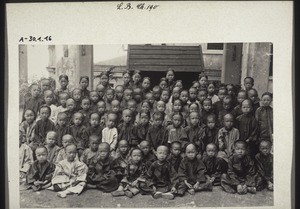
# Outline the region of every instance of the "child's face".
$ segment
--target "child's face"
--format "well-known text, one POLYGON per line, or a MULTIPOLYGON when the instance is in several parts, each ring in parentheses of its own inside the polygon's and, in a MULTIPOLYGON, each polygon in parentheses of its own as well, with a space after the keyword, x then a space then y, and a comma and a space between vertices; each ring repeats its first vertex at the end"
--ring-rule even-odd
POLYGON ((37 148, 35 154, 36 152, 36 157, 39 163, 42 163, 46 162, 47 158, 47 152, 45 148, 37 148))
POLYGON ((122 86, 118 86, 118 88, 117 86, 115 90, 116 96, 117 98, 121 99, 123 96, 123 87, 122 86))
POLYGON ((199 117, 198 113, 194 112, 190 114, 190 122, 192 126, 197 126, 199 123, 199 117))
POLYGON ((149 94, 146 94, 145 98, 146 96, 146 98, 149 102, 149 103, 153 105, 155 101, 155 99, 152 93, 147 93, 149 94))
POLYGON ((156 154, 157 158, 160 162, 164 162, 166 159, 168 155, 168 148, 166 147, 158 147, 157 150, 156 154))
POLYGON ((112 101, 114 98, 114 92, 112 90, 108 90, 106 93, 106 98, 108 101, 112 101))
POLYGON ((230 110, 232 107, 232 103, 231 99, 227 99, 229 98, 223 100, 223 108, 226 110, 230 110))
POLYGON ((98 151, 100 159, 100 160, 104 160, 108 158, 110 153, 110 148, 106 146, 103 146, 99 145, 98 151))
POLYGON ((149 142, 143 141, 142 143, 141 141, 140 148, 145 156, 149 154, 150 150, 150 146, 149 142))
POLYGON ((201 104, 207 97, 207 93, 204 91, 199 91, 198 94, 198 99, 201 104))
POLYGON ((32 85, 31 89, 31 93, 33 98, 37 98, 40 94, 41 90, 40 92, 40 89, 38 85, 32 85))
POLYGON ((197 89, 201 88, 200 87, 200 83, 199 82, 195 82, 192 87, 196 88, 197 89))
POLYGON ((141 113, 140 122, 142 126, 144 126, 148 124, 150 119, 149 118, 147 114, 145 113, 141 113))
POLYGON ((116 118, 117 120, 116 115, 110 115, 108 117, 107 126, 108 128, 112 128, 115 127, 116 123, 116 118))
POLYGON ((225 99, 226 94, 226 90, 222 89, 221 88, 218 92, 218 96, 221 102, 222 100, 223 102, 224 97, 225 99))
POLYGON ((175 87, 172 92, 172 95, 173 99, 179 99, 180 95, 180 89, 177 87, 175 87))
POLYGON ((137 108, 137 104, 134 102, 128 102, 127 108, 131 110, 133 112, 135 112, 137 108))
POLYGON ((234 150, 234 154, 240 158, 241 158, 246 155, 246 148, 244 144, 237 143, 235 146, 234 150))
POLYGON ((53 99, 53 93, 47 92, 49 93, 45 93, 44 98, 45 103, 50 105, 51 103, 52 105, 53 99))
POLYGON ((75 104, 74 100, 67 100, 66 105, 66 106, 69 111, 73 111, 75 108, 75 104))
POLYGON ((73 120, 74 125, 78 126, 82 124, 83 118, 82 114, 75 114, 73 120))
POLYGON ((128 84, 129 83, 131 78, 129 74, 127 73, 125 74, 124 74, 123 78, 124 84, 128 84))
POLYGON ((82 89, 86 89, 88 86, 89 85, 89 81, 85 78, 81 79, 80 83, 79 83, 82 89))
POLYGON ((181 146, 178 144, 173 144, 171 150, 172 155, 176 156, 176 157, 180 155, 181 151, 181 146))
POLYGON ((41 81, 41 88, 42 92, 47 91, 45 90, 50 90, 51 88, 51 84, 49 80, 47 79, 45 79, 41 81))
POLYGON ((158 127, 162 125, 163 119, 159 117, 155 117, 157 118, 154 118, 153 123, 154 126, 158 127))
POLYGON ((167 103, 169 99, 169 95, 168 91, 163 91, 161 95, 161 98, 160 99, 166 103, 166 101, 167 103))
POLYGON ((167 82, 165 81, 161 81, 159 84, 159 85, 161 89, 165 89, 167 86, 167 82))
POLYGON ((146 79, 144 79, 142 83, 142 87, 145 89, 149 89, 150 87, 150 80, 146 79))
POLYGON ((249 103, 251 102, 245 101, 242 103, 242 112, 245 114, 247 114, 251 112, 252 110, 252 105, 249 103))
POLYGON ((179 89, 183 89, 183 85, 182 82, 176 82, 175 87, 178 87, 179 89))
POLYGON ((133 92, 130 90, 125 90, 124 93, 123 99, 126 101, 128 101, 133 98, 133 92))
POLYGON ((272 102, 272 98, 268 95, 264 95, 261 100, 262 107, 263 105, 265 107, 270 106, 271 102, 272 102))
POLYGON ((197 154, 196 149, 194 146, 192 146, 188 145, 186 149, 186 153, 185 151, 186 157, 190 160, 196 159, 195 158, 197 154))
POLYGON ((211 101, 207 101, 207 100, 203 102, 203 109, 208 112, 212 109, 212 102, 211 101))
POLYGON ((73 162, 75 159, 77 153, 76 146, 71 145, 67 147, 66 148, 66 155, 68 162, 73 162))
POLYGON ((227 115, 227 116, 224 117, 224 126, 226 130, 231 130, 232 129, 234 124, 234 120, 232 116, 227 115))
POLYGON ((207 88, 208 94, 211 95, 215 94, 215 86, 213 84, 209 84, 207 88))
POLYGON ((268 143, 263 141, 263 142, 260 143, 259 149, 262 154, 266 156, 270 154, 271 148, 270 144, 268 143))
POLYGON ((90 101, 87 99, 83 99, 81 103, 81 108, 86 111, 89 110, 90 106, 90 101))
POLYGON ((232 85, 228 85, 226 86, 228 94, 230 95, 234 95, 234 87, 232 85))
POLYGON ((159 102, 157 104, 157 110, 160 112, 164 112, 166 108, 165 107, 165 103, 159 102))
POLYGON ((158 101, 160 98, 161 93, 160 89, 154 89, 153 92, 153 96, 156 101, 158 101))
POLYGON ((50 113, 48 108, 41 108, 40 112, 40 116, 42 120, 45 120, 49 118, 50 117, 50 113))
POLYGON ((142 110, 145 110, 150 111, 150 105, 148 103, 144 102, 141 107, 142 110))
POLYGON ((239 92, 237 96, 237 100, 240 105, 247 97, 247 96, 246 92, 239 92))
POLYGON ((81 91, 79 90, 74 90, 72 95, 75 102, 76 101, 80 101, 81 97, 81 91))
POLYGON ((62 78, 62 80, 61 78, 59 82, 62 89, 66 89, 68 84, 68 81, 64 78, 62 78))
POLYGON ((99 98, 98 94, 96 93, 98 92, 90 92, 90 100, 94 103, 98 102, 99 98))
POLYGON ((254 102, 257 100, 258 96, 256 91, 254 90, 249 90, 248 92, 248 96, 251 101, 254 102))
POLYGON ((136 162, 136 164, 140 162, 142 158, 142 154, 141 151, 136 149, 137 150, 133 150, 131 154, 131 159, 132 159, 135 164, 136 162))
POLYGON ((96 138, 92 138, 91 140, 90 138, 90 143, 89 144, 91 151, 96 152, 98 150, 99 142, 96 138))
POLYGON ((106 110, 106 106, 104 102, 101 102, 97 103, 97 109, 100 114, 103 114, 106 110))
POLYGON ((102 75, 100 79, 100 83, 105 86, 108 84, 108 79, 107 75, 102 75))
POLYGON ((180 126, 182 122, 182 117, 179 115, 174 115, 172 118, 172 122, 174 127, 176 128, 180 127, 180 126))
POLYGON ((198 106, 195 104, 191 104, 189 108, 189 109, 190 114, 192 112, 198 112, 199 110, 198 106))
POLYGON ((97 93, 100 99, 101 98, 102 99, 105 94, 105 87, 101 85, 102 86, 97 86, 96 89, 97 93))
POLYGON ((187 103, 188 99, 189 99, 188 92, 184 91, 182 91, 180 95, 180 99, 185 105, 187 103))
POLYGON ((207 145, 206 150, 207 156, 211 158, 215 156, 216 156, 217 152, 216 147, 213 145, 207 145))
POLYGON ((65 126, 67 122, 67 115, 66 114, 62 114, 58 116, 57 121, 58 125, 63 126, 65 126))
POLYGON ((170 82, 172 82, 174 79, 174 73, 172 71, 168 71, 166 75, 166 79, 170 82))
POLYGON ((91 127, 95 127, 99 125, 100 123, 100 119, 98 114, 92 114, 90 118, 90 121, 91 127))
POLYGON ((252 88, 253 87, 253 83, 251 79, 248 78, 244 80, 244 85, 246 90, 248 90, 252 88))
POLYGON ((136 82, 136 84, 140 82, 141 80, 141 75, 137 73, 133 75, 133 80, 135 84, 136 82))
POLYGON ((128 143, 127 141, 120 141, 119 144, 118 149, 119 147, 119 150, 122 155, 126 155, 127 153, 129 148, 128 143))
POLYGON ((182 106, 180 101, 176 100, 175 102, 174 100, 173 109, 175 112, 179 112, 181 110, 182 106))
POLYGON ((215 127, 216 123, 216 121, 212 118, 208 118, 207 121, 207 126, 209 129, 213 129, 215 127))
POLYGON ((197 97, 197 90, 193 88, 189 90, 189 98, 191 101, 195 101, 197 97))
POLYGON ((33 123, 34 119, 34 112, 30 110, 26 110, 25 114, 24 115, 25 119, 29 125, 30 124, 33 123))
POLYGON ((128 124, 129 123, 131 122, 132 117, 131 113, 130 113, 127 111, 125 111, 125 113, 124 111, 122 115, 124 123, 128 124))
POLYGON ((63 106, 61 107, 66 107, 66 102, 68 98, 68 96, 66 95, 61 95, 60 97, 59 95, 59 100, 61 105, 63 106))
POLYGON ((207 85, 207 78, 205 77, 201 77, 199 81, 200 85, 204 87, 207 85))
POLYGON ((111 108, 112 112, 116 113, 120 111, 120 106, 119 102, 117 103, 115 103, 111 105, 111 108))
POLYGON ((135 101, 139 103, 142 99, 142 95, 141 97, 142 94, 142 91, 140 89, 136 90, 136 88, 133 93, 133 97, 135 101))
POLYGON ((46 144, 50 146, 51 147, 53 147, 55 145, 56 141, 57 135, 53 133, 49 134, 51 133, 48 133, 46 139, 46 144))

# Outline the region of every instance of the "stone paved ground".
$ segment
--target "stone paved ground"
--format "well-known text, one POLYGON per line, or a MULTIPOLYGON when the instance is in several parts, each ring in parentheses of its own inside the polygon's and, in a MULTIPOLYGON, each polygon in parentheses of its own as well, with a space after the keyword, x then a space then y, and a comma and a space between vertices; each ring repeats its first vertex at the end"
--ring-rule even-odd
POLYGON ((137 207, 135 208, 148 207, 225 207, 260 206, 273 206, 273 192, 265 190, 257 193, 258 194, 248 194, 244 195, 230 194, 224 192, 221 187, 214 187, 213 192, 204 192, 198 193, 194 196, 187 194, 183 197, 177 197, 173 200, 159 199, 155 200, 150 196, 143 196, 139 194, 132 199, 125 197, 117 197, 113 198, 110 193, 105 193, 95 190, 84 191, 81 195, 71 195, 64 199, 57 197, 55 192, 46 190, 38 192, 33 192, 30 190, 20 192, 20 207, 32 207, 30 208, 38 207, 52 208, 59 207, 63 208, 74 207, 82 208, 95 207, 107 208, 124 207, 130 208, 137 207))

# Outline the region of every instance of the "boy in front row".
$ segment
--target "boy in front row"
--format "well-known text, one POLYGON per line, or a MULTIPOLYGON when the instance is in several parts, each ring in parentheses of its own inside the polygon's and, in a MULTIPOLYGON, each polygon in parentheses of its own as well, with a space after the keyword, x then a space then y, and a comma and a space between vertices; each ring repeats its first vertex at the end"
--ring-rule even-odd
POLYGON ((238 140, 234 142, 234 151, 233 155, 229 158, 228 163, 228 170, 227 174, 222 174, 221 179, 221 185, 226 192, 231 193, 246 194, 247 192, 252 193, 256 193, 255 181, 255 177, 256 173, 254 163, 250 156, 247 153, 247 143, 242 140, 238 140))
POLYGON ((157 160, 154 162, 152 164, 145 175, 146 182, 140 182, 140 190, 141 194, 150 194, 156 199, 162 197, 168 199, 174 199, 174 195, 176 191, 176 187, 178 183, 178 175, 173 167, 169 161, 167 161, 167 157, 169 153, 168 146, 160 145, 156 151, 157 160))

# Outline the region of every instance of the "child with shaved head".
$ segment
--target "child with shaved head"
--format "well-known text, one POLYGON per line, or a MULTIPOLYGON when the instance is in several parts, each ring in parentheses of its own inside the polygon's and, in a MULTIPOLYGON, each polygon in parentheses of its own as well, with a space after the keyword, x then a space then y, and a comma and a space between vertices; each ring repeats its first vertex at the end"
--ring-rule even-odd
MULTIPOLYGON (((62 144, 63 146, 59 151, 56 158, 55 163, 56 164, 57 164, 61 161, 67 158, 66 150, 66 146, 69 144, 74 144, 74 137, 72 135, 68 134, 67 134, 62 137, 62 144)), ((76 157, 74 158, 78 159, 78 155, 76 151, 76 157)), ((76 147, 77 149, 77 146, 76 147)))
POLYGON ((98 149, 97 157, 96 159, 91 161, 88 168, 87 184, 87 188, 91 188, 98 189, 104 192, 111 192, 117 189, 118 187, 118 181, 112 168, 112 163, 113 159, 110 155, 110 145, 105 142, 101 142, 98 149))
POLYGON ((199 191, 207 190, 211 191, 212 189, 212 183, 213 182, 209 181, 206 182, 205 173, 206 169, 205 166, 202 161, 196 157, 198 152, 196 146, 191 143, 186 146, 185 153, 185 158, 181 161, 178 172, 178 176, 180 181, 178 188, 178 195, 183 196, 186 191, 187 191, 192 195, 199 191))
POLYGON ((58 134, 54 131, 51 131, 47 133, 46 138, 45 146, 48 152, 47 159, 49 162, 54 163, 55 163, 56 159, 57 156, 60 149, 61 148, 56 145, 57 141, 58 134))
POLYGON ((168 160, 167 162, 167 157, 169 153, 169 148, 161 144, 156 151, 157 160, 154 162, 152 164, 145 175, 146 181, 140 183, 140 189, 142 194, 150 194, 156 199, 162 197, 168 199, 174 199, 177 185, 178 183, 178 177, 177 173, 174 168, 168 160))

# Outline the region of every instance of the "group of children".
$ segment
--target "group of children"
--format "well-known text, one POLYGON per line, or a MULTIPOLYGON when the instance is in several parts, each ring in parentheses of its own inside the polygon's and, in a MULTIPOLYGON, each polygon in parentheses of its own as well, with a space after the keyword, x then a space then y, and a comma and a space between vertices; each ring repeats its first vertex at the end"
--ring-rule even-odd
POLYGON ((199 80, 193 82, 188 90, 184 89, 182 81, 175 79, 174 71, 168 70, 165 77, 161 78, 159 84, 151 88, 151 82, 149 77, 142 78, 140 71, 126 71, 123 75, 123 85, 118 85, 113 89, 109 83, 109 73, 103 72, 100 76, 100 82, 93 91, 88 91, 89 77, 85 76, 80 78, 79 87, 72 90, 68 89, 69 78, 66 74, 59 77, 60 88, 53 90, 48 79, 44 79, 38 84, 31 84, 31 96, 25 101, 22 121, 19 128, 20 156, 20 181, 23 189, 31 189, 35 191, 46 189, 56 191, 59 197, 65 197, 69 194, 79 194, 86 189, 95 189, 111 193, 114 197, 121 196, 132 197, 139 193, 143 195, 149 194, 156 198, 172 199, 177 196, 182 196, 187 192, 192 195, 200 191, 212 191, 213 187, 219 185, 227 192, 240 194, 255 193, 263 189, 273 190, 273 157, 272 153, 273 127, 272 93, 267 92, 262 94, 260 100, 254 85, 254 80, 250 77, 244 78, 244 89, 239 89, 233 84, 221 84, 217 87, 214 82, 209 82, 206 75, 200 74, 199 80))

